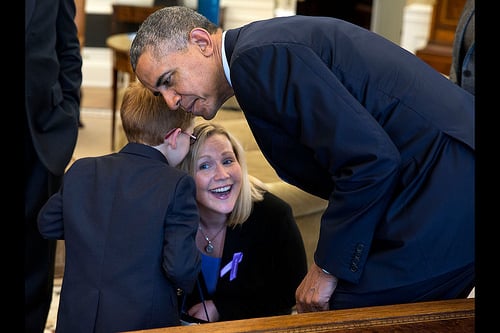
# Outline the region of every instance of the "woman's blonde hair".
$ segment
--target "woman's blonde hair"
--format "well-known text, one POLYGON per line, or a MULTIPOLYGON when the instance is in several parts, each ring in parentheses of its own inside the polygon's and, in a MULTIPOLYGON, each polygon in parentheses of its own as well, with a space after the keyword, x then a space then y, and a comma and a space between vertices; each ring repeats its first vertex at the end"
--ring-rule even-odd
POLYGON ((128 142, 140 143, 152 146, 156 146, 164 142, 165 135, 173 128, 180 128, 185 131, 194 121, 194 116, 180 109, 174 110, 170 110, 162 96, 156 96, 138 81, 134 81, 129 84, 124 93, 121 106, 120 113, 123 128, 128 142))
POLYGON ((241 190, 236 201, 233 211, 228 215, 227 226, 235 226, 244 223, 251 214, 254 202, 263 200, 263 196, 267 189, 264 183, 252 176, 248 174, 248 169, 245 156, 245 152, 239 141, 221 125, 213 122, 204 122, 195 126, 193 134, 197 137, 196 142, 191 146, 188 154, 178 167, 187 172, 192 176, 195 176, 197 160, 199 156, 200 148, 208 138, 216 134, 224 135, 228 138, 242 171, 242 183, 241 190))

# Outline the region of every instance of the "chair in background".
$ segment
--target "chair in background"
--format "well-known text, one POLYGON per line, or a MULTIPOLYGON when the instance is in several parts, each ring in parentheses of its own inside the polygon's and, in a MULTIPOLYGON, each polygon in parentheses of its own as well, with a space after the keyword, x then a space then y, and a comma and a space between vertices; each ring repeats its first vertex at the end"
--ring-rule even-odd
POLYGON ((126 5, 128 4, 114 3, 112 5, 111 30, 111 34, 130 33, 137 31, 141 23, 151 14, 155 11, 164 7, 179 5, 179 0, 154 0, 152 6, 126 5))
POLYGON ((111 29, 111 34, 125 33, 129 33, 137 31, 141 23, 151 14, 164 6, 142 6, 128 5, 117 3, 112 4, 111 29))

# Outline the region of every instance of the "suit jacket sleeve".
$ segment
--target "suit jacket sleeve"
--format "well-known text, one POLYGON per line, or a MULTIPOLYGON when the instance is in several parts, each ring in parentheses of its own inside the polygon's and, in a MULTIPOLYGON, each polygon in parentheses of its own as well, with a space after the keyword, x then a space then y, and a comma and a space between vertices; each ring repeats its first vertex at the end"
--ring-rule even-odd
POLYGON ((43 238, 48 239, 57 239, 61 240, 64 239, 64 230, 63 209, 63 205, 62 194, 64 186, 61 186, 58 192, 52 195, 39 212, 37 221, 39 230, 43 238))
POLYGON ((195 244, 195 238, 199 221, 198 208, 195 200, 196 194, 194 179, 186 175, 179 180, 174 195, 166 217, 165 230, 165 244, 163 250, 163 267, 168 277, 176 287, 189 292, 193 288, 201 266, 200 259, 200 254, 195 244))

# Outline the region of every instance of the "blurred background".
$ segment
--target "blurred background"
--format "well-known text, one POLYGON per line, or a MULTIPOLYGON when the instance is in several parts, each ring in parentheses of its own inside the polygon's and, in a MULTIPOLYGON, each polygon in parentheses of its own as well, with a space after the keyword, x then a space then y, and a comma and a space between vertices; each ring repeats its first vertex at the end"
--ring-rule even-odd
MULTIPOLYGON (((270 18, 275 16, 296 15, 318 15, 338 17, 372 30, 397 43, 412 52, 425 46, 428 40, 433 8, 435 0, 250 0, 218 0, 220 12, 222 16, 221 25, 224 29, 234 28, 255 20, 270 18)), ((197 9, 199 0, 85 0, 84 8, 85 27, 83 33, 85 37, 83 48, 83 87, 93 87, 112 88, 112 60, 113 54, 106 44, 107 38, 113 34, 113 4, 118 4, 147 7, 177 4, 197 9)), ((464 1, 457 0, 459 11, 464 1)), ((130 25, 127 30, 134 31, 134 26, 130 25)))

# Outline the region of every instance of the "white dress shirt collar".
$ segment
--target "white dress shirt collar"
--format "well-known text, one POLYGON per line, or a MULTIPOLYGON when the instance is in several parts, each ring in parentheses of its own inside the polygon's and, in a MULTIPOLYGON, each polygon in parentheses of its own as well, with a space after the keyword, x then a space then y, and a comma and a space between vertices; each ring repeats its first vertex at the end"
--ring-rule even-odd
POLYGON ((222 62, 225 75, 227 80, 231 86, 232 88, 232 85, 230 77, 230 70, 226 55, 225 49, 225 45, 224 40, 225 42, 225 37, 226 31, 224 31, 222 37, 222 43, 221 47, 222 51, 221 53, 222 55, 222 62))

